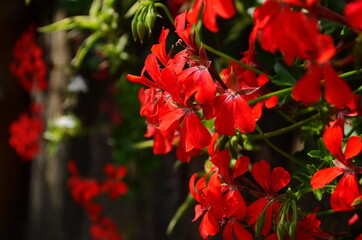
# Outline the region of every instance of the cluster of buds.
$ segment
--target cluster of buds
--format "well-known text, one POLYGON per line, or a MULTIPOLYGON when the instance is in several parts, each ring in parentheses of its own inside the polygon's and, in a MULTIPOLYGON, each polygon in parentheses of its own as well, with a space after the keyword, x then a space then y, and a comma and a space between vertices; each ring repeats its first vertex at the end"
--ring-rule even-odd
POLYGON ((142 43, 146 33, 151 34, 156 18, 158 15, 155 4, 153 1, 146 1, 141 3, 141 7, 136 11, 134 18, 133 17, 131 28, 132 26, 132 32, 134 40, 137 41, 137 38, 142 43))

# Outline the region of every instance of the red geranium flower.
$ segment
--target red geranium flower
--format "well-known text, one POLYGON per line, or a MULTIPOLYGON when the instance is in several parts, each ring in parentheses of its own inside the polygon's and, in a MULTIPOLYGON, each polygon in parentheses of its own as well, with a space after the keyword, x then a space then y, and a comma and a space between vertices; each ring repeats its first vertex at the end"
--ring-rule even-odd
POLYGON ((292 91, 293 97, 295 100, 299 100, 305 103, 315 103, 320 99, 321 95, 321 83, 324 78, 324 92, 325 98, 327 102, 334 105, 338 108, 342 108, 350 105, 355 99, 353 94, 349 86, 336 72, 330 64, 324 64, 322 65, 313 65, 309 66, 308 72, 299 80, 292 91))
POLYGON ((47 85, 47 81, 46 77, 47 71, 45 63, 42 57, 43 51, 37 43, 35 36, 35 27, 31 26, 27 31, 23 32, 22 36, 16 43, 15 47, 13 51, 14 59, 10 66, 10 71, 18 78, 19 82, 24 89, 28 91, 34 90, 41 91, 46 89, 47 85))
POLYGON ((257 182, 262 188, 265 192, 265 197, 259 199, 254 202, 248 206, 247 211, 247 216, 251 216, 247 220, 248 224, 252 224, 256 222, 259 216, 270 201, 273 201, 268 207, 265 211, 265 218, 264 225, 261 232, 264 236, 268 233, 271 227, 273 215, 277 216, 279 208, 281 204, 278 200, 275 200, 275 198, 278 194, 277 192, 281 189, 285 187, 290 181, 290 174, 286 170, 281 167, 274 168, 272 172, 269 163, 263 160, 263 161, 255 163, 253 165, 251 172, 254 178, 257 182))
MULTIPOLYGON (((330 235, 321 230, 320 227, 321 221, 317 219, 316 214, 310 214, 306 216, 299 222, 298 223, 295 234, 295 239, 298 240, 313 240, 317 239, 314 237, 322 238, 326 238, 330 237, 330 235)), ((268 240, 278 240, 278 236, 277 233, 275 233, 270 235, 265 239, 268 240)), ((289 237, 287 234, 286 238, 289 239, 289 237)))
POLYGON ((43 123, 40 117, 35 116, 33 117, 26 113, 20 115, 19 119, 11 124, 9 128, 10 134, 9 144, 15 149, 17 153, 21 158, 23 160, 30 160, 34 158, 40 149, 39 140, 40 142, 43 127, 43 123))
POLYGON ((198 180, 195 187, 195 182, 197 174, 193 175, 190 180, 189 185, 190 192, 195 199, 199 203, 195 207, 195 216, 193 220, 194 222, 203 215, 202 220, 199 227, 199 232, 203 239, 208 239, 208 236, 212 236, 217 234, 220 230, 220 226, 218 220, 222 219, 224 215, 223 207, 224 201, 223 203, 222 190, 221 183, 216 172, 210 178, 208 184, 206 182, 206 175, 198 180))
POLYGON ((356 0, 358 1, 353 1, 347 4, 344 10, 344 14, 347 20, 350 25, 357 28, 362 29, 362 1, 360 0, 356 0))
POLYGON ((236 10, 234 5, 233 0, 196 0, 193 5, 191 10, 188 15, 187 19, 190 23, 195 24, 197 23, 197 20, 202 7, 204 6, 204 10, 202 20, 206 27, 211 31, 216 32, 219 30, 217 26, 217 16, 228 19, 234 16, 236 10))
POLYGON ((362 143, 360 137, 354 136, 349 138, 346 144, 344 153, 342 146, 343 135, 342 128, 338 125, 326 128, 323 138, 325 144, 327 148, 336 159, 334 162, 335 166, 317 171, 313 176, 311 180, 311 184, 314 189, 322 188, 338 176, 344 174, 342 178, 339 182, 331 197, 330 201, 332 209, 336 211, 346 211, 354 209, 351 205, 356 198, 360 196, 356 173, 362 173, 362 168, 354 166, 351 158, 357 156, 360 152, 362 148, 362 143))

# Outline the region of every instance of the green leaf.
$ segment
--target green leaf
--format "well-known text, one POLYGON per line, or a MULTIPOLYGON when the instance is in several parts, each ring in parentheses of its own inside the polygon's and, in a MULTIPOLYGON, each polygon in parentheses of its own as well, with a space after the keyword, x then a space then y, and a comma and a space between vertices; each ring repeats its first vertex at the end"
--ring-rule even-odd
POLYGON ((49 32, 63 30, 69 30, 77 28, 93 30, 95 30, 99 29, 100 25, 100 23, 98 19, 92 17, 86 16, 76 16, 74 17, 66 18, 52 24, 42 27, 38 29, 40 32, 49 32))
POLYGON ((306 154, 310 157, 320 159, 320 150, 313 150, 309 152, 306 154))
POLYGON ((294 240, 295 239, 295 235, 298 222, 297 215, 297 205, 295 201, 292 201, 291 207, 292 209, 292 220, 289 226, 288 233, 289 231, 289 238, 290 240, 294 240))
POLYGON ((214 126, 214 121, 216 120, 212 119, 209 119, 211 120, 202 120, 203 125, 207 128, 210 129, 214 126))
POLYGON ((321 201, 323 196, 324 191, 321 187, 320 189, 313 190, 314 195, 317 200, 320 201, 321 201))
POLYGON ((279 86, 287 86, 289 87, 294 86, 297 80, 296 79, 293 75, 287 68, 287 67, 278 62, 274 65, 274 70, 276 73, 276 74, 271 80, 273 83, 279 86))
POLYGON ((308 175, 304 173, 296 173, 298 174, 294 174, 293 177, 294 178, 301 182, 301 183, 306 185, 309 186, 310 184, 310 178, 312 178, 308 175))
POLYGON ((311 164, 307 164, 306 167, 307 170, 310 175, 314 175, 314 174, 317 170, 315 166, 316 165, 311 164))
POLYGON ((318 145, 320 153, 320 156, 319 157, 321 160, 330 161, 334 159, 332 155, 330 153, 326 147, 324 143, 323 138, 320 138, 318 141, 318 145))
POLYGON ((274 201, 276 199, 271 199, 273 200, 270 200, 264 208, 263 210, 258 217, 256 222, 255 225, 255 232, 258 237, 264 226, 265 220, 265 213, 266 211, 274 201))

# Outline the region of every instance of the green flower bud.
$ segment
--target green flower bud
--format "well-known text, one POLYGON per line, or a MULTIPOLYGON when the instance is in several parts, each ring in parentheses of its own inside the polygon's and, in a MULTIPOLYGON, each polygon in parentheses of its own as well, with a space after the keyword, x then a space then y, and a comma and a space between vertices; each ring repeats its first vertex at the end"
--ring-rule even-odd
POLYGON ((148 9, 147 15, 146 15, 145 19, 145 23, 146 27, 148 30, 148 34, 150 35, 152 31, 157 15, 157 11, 156 13, 155 9, 153 5, 150 5, 148 9))
POLYGON ((132 21, 131 26, 132 34, 134 41, 137 41, 137 20, 135 17, 132 21))
POLYGON ((146 28, 143 22, 137 22, 137 33, 138 37, 141 42, 142 44, 143 42, 143 40, 146 33, 146 28))

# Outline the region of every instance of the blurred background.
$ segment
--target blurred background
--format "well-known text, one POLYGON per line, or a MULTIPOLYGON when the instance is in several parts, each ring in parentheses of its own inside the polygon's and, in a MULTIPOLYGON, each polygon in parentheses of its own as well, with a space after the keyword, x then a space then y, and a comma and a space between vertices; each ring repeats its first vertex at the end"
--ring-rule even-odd
MULTIPOLYGON (((70 16, 81 15, 88 15, 92 0, 33 0, 26 4, 24 0, 3 0, 0 12, 1 49, 0 68, 0 166, 0 239, 9 240, 45 240, 100 239, 90 233, 92 221, 84 207, 74 201, 68 183, 70 176, 66 165, 71 160, 77 164, 80 177, 101 182, 106 178, 102 168, 108 163, 125 166, 127 170, 125 181, 129 189, 127 194, 114 200, 104 196, 99 196, 95 199, 104 209, 102 213, 116 223, 117 231, 126 239, 198 239, 197 226, 190 221, 193 217, 192 208, 177 226, 171 236, 166 235, 166 227, 178 208, 186 198, 188 191, 187 185, 190 174, 202 168, 202 164, 182 165, 174 167, 176 160, 172 153, 165 156, 153 156, 151 144, 143 136, 146 130, 143 118, 139 116, 138 85, 127 82, 125 78, 126 73, 140 74, 148 45, 141 45, 130 38, 130 18, 117 21, 117 32, 113 37, 115 41, 111 41, 107 38, 99 38, 94 45, 89 48, 81 64, 75 69, 71 62, 80 46, 92 34, 91 30, 78 28, 48 33, 33 32, 34 40, 42 50, 42 58, 45 64, 47 85, 46 89, 25 89, 16 76, 10 72, 10 64, 15 61, 14 50, 18 41, 33 26, 34 30, 70 16), (34 115, 31 109, 34 103, 41 105, 41 117, 44 131, 50 131, 48 139, 41 137, 40 148, 31 159, 24 158, 9 144, 11 124, 19 120, 19 116, 24 113, 34 115), (71 131, 62 129, 49 129, 53 121, 65 116, 71 116, 80 125, 71 131), (108 53, 109 49, 113 52, 113 57, 108 53)), ((117 1, 117 9, 120 15, 125 14, 135 1, 117 1)), ((21 130, 25 138, 30 137, 32 130, 25 127, 21 130)), ((154 42, 159 37, 157 32, 148 42, 154 42)), ((20 51, 30 50, 26 47, 20 51)))

